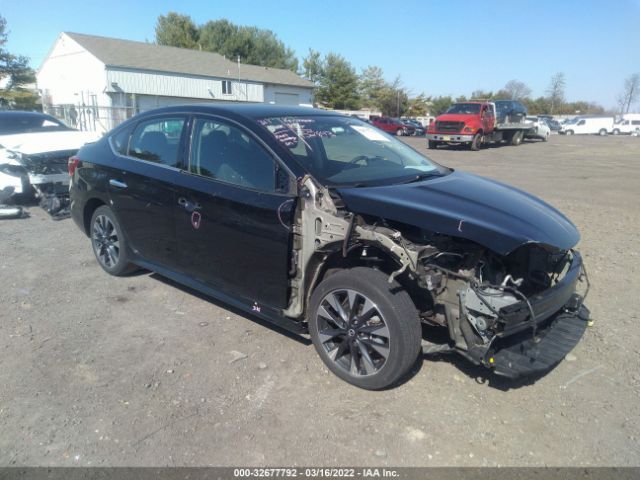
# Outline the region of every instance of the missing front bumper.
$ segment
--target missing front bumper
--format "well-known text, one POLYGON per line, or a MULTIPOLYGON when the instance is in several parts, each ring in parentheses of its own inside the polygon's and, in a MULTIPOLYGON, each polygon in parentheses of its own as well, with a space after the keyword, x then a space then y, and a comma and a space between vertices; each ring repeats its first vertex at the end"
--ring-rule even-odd
POLYGON ((544 327, 539 329, 534 339, 529 332, 523 332, 503 339, 499 339, 494 344, 483 360, 484 365, 490 367, 496 374, 512 378, 546 372, 555 366, 575 347, 584 334, 591 314, 585 305, 581 305, 577 311, 561 310, 547 320, 544 327))

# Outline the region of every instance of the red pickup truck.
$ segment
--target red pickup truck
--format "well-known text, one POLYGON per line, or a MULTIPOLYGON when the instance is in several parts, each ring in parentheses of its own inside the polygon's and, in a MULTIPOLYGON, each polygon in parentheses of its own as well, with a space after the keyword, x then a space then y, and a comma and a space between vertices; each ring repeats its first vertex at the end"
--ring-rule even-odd
POLYGON ((527 110, 520 102, 509 100, 498 100, 494 102, 461 102, 453 104, 445 113, 439 116, 429 125, 426 136, 428 141, 428 148, 433 149, 442 144, 468 144, 471 150, 478 150, 485 143, 505 141, 512 145, 520 145, 527 131, 534 127, 532 123, 526 121, 527 110))

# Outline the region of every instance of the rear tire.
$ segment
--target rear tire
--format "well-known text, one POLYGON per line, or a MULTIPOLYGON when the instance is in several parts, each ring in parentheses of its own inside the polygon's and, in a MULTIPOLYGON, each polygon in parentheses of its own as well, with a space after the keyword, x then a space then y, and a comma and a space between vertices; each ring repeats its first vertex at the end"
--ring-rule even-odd
POLYGON ((394 385, 408 373, 418 357, 421 341, 421 326, 417 310, 407 292, 396 282, 388 283, 389 275, 377 270, 361 266, 346 270, 342 270, 326 278, 317 286, 311 297, 308 312, 309 331, 316 350, 327 367, 336 375, 350 384, 369 390, 380 390, 394 385))
POLYGON ((603 128, 604 129, 600 129, 598 133, 601 136, 606 136, 607 134, 607 130, 603 128))
POLYGON ((90 229, 89 233, 95 257, 102 269, 111 275, 118 276, 125 276, 138 268, 130 263, 127 252, 127 243, 120 225, 113 211, 108 206, 104 205, 97 208, 94 212, 91 218, 90 229))

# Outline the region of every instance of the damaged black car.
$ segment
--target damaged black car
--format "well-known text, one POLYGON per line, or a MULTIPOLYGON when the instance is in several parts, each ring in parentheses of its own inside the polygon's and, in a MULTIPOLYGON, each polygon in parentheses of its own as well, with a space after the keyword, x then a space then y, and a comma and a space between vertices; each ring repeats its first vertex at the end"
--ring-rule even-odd
POLYGON ((391 136, 355 118, 309 108, 259 105, 198 106, 160 108, 131 118, 96 143, 85 146, 69 160, 71 211, 75 222, 90 239, 98 264, 108 273, 121 276, 141 266, 299 334, 310 336, 320 357, 331 371, 351 384, 368 389, 389 388, 403 379, 422 353, 454 352, 499 374, 513 378, 547 371, 557 365, 582 337, 590 315, 583 301, 589 284, 581 256, 575 248, 580 238, 577 229, 563 214, 534 196, 498 182, 441 166, 391 136), (437 344, 423 339, 423 331, 441 330, 446 341, 437 344))

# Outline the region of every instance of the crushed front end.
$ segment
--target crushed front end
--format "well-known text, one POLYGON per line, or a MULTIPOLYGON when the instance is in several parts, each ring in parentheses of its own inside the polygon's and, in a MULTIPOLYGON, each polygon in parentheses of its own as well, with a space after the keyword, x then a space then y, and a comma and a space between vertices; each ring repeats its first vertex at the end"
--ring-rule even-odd
POLYGON ((549 370, 562 360, 575 346, 583 335, 589 320, 589 312, 583 301, 589 289, 588 278, 580 254, 574 250, 563 251, 534 244, 527 244, 506 256, 500 256, 481 248, 473 248, 466 242, 451 242, 448 248, 421 260, 423 282, 434 298, 433 311, 424 317, 428 322, 447 326, 454 350, 473 362, 490 368, 497 374, 513 378, 549 370))

